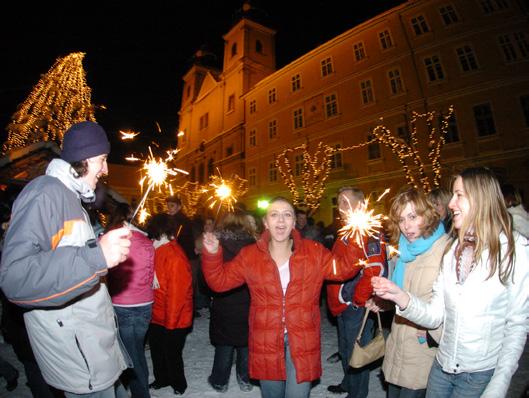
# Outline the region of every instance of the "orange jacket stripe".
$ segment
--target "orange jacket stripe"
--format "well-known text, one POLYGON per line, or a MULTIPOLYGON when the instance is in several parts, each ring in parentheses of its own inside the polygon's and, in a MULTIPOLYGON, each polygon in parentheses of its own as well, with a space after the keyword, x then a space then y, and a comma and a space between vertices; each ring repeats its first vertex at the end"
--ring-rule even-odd
POLYGON ((67 234, 67 236, 71 234, 73 230, 73 227, 77 221, 83 221, 80 219, 75 219, 73 220, 68 220, 64 222, 63 227, 63 228, 58 231, 51 239, 51 246, 52 250, 55 250, 63 236, 67 234))

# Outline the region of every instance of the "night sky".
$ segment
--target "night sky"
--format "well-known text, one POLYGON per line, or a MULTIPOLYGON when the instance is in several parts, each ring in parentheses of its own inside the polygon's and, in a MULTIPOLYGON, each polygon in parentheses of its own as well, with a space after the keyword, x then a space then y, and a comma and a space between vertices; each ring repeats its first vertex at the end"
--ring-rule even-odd
MULTIPOLYGON (((27 96, 42 74, 46 73, 57 58, 79 51, 87 53, 83 63, 87 76, 87 83, 92 89, 92 103, 108 108, 96 112, 97 121, 109 132, 114 147, 110 161, 119 162, 124 152, 131 152, 117 138, 119 129, 131 129, 142 132, 145 140, 150 141, 149 135, 162 145, 172 139, 177 128, 183 75, 191 65, 193 54, 203 46, 217 56, 219 70, 222 66, 223 44, 222 38, 239 18, 243 0, 147 1, 133 7, 130 1, 108 1, 104 2, 93 1, 43 2, 4 2, 0 8, 0 47, 2 71, 0 75, 0 136, 2 143, 6 137, 5 128, 16 108, 27 96), (163 134, 157 132, 157 121, 163 134)), ((261 13, 267 25, 277 30, 276 39, 277 68, 281 67, 328 40, 379 13, 403 2, 403 0, 305 1, 263 1, 250 2, 261 13)))

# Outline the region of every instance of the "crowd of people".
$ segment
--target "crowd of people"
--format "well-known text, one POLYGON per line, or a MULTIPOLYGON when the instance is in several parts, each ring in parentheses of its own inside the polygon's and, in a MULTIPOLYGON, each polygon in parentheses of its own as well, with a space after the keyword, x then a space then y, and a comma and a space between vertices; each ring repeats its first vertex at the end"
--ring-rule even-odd
MULTIPOLYGON (((344 377, 328 387, 329 393, 346 394, 347 398, 366 398, 369 394, 369 367, 353 368, 348 364, 357 338, 365 345, 373 338, 376 326, 374 313, 382 313, 388 327, 382 370, 388 397, 505 397, 529 331, 529 247, 527 241, 529 218, 513 185, 501 185, 493 173, 485 167, 468 168, 455 176, 450 190, 438 188, 428 193, 406 186, 393 196, 385 226, 370 236, 355 237, 337 234, 338 224, 347 225, 347 215, 363 206, 365 195, 358 187, 344 186, 337 191, 337 220, 327 228, 283 197, 272 198, 262 218, 240 206, 217 217, 186 218, 179 197, 167 197, 165 210, 152 216, 143 228, 131 223, 131 206, 122 202, 108 211, 105 226, 97 225, 89 204, 94 203, 99 179, 108 172, 106 158, 111 148, 104 130, 94 121, 74 124, 65 134, 61 157, 50 162, 45 174, 29 183, 18 195, 5 220, 0 271, 2 295, 2 330, 23 366, 34 397, 150 397, 150 390, 171 387, 175 395, 183 395, 187 388, 183 350, 199 308, 209 309, 210 341, 215 349, 207 382, 213 391, 227 393, 233 362, 238 386, 242 392, 259 387, 263 398, 309 398, 313 382, 321 377, 320 309, 323 295, 331 316, 336 319, 339 358, 344 377), (144 344, 149 343, 154 381, 150 383, 144 344), (358 336, 365 316, 364 332, 358 336)), ((0 357, 0 376, 5 377, 8 392, 17 389, 18 370, 0 357)))

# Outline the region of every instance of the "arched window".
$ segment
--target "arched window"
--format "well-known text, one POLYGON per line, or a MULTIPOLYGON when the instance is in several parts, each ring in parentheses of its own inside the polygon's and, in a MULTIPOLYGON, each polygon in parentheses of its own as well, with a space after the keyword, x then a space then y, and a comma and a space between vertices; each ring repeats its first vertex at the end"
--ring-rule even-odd
POLYGON ((237 53, 237 43, 233 43, 231 49, 231 55, 232 57, 236 55, 237 53))
POLYGON ((256 52, 262 54, 263 52, 263 46, 261 41, 260 40, 256 40, 255 47, 256 52))

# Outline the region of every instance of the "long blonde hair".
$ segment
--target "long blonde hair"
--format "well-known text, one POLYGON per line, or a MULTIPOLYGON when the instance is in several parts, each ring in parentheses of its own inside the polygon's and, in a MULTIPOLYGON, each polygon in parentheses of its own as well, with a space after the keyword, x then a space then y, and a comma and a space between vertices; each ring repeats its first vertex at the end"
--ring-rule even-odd
POLYGON ((475 259, 479 258, 484 249, 489 249, 488 263, 489 261, 490 271, 487 279, 491 278, 498 269, 498 275, 502 284, 506 284, 508 280, 512 275, 514 270, 514 242, 511 217, 507 211, 498 180, 490 169, 482 167, 468 168, 459 174, 470 205, 470 210, 463 223, 462 227, 455 233, 461 243, 466 232, 472 230, 476 237, 475 259), (507 236, 507 251, 502 254, 500 236, 502 232, 507 236))

